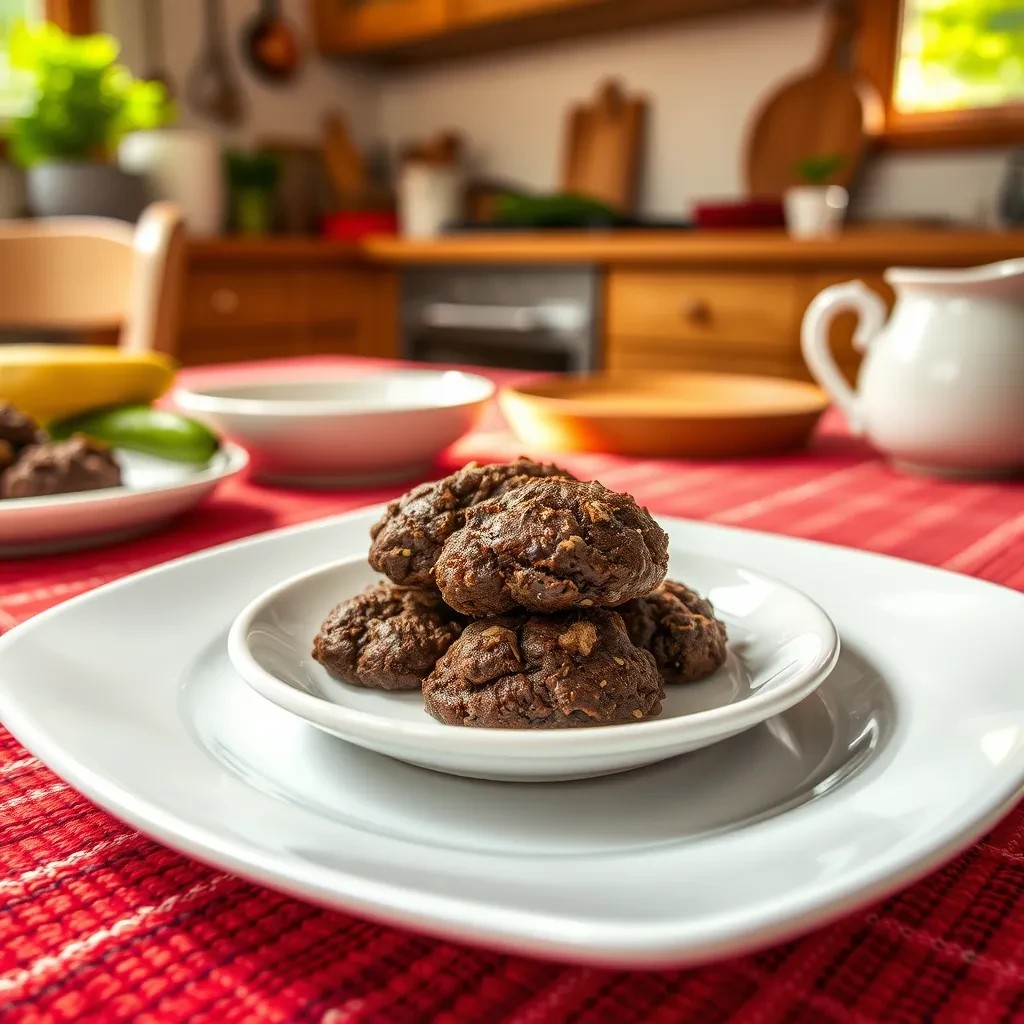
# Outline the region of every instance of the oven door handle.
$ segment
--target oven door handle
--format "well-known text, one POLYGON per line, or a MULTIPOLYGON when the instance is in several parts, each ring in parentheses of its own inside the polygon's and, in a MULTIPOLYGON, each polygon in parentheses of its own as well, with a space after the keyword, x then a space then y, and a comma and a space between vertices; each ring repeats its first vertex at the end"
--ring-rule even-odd
POLYGON ((484 331, 488 330, 527 333, 544 329, 547 325, 541 308, 534 306, 479 305, 437 302, 424 305, 420 312, 420 325, 434 328, 484 331))

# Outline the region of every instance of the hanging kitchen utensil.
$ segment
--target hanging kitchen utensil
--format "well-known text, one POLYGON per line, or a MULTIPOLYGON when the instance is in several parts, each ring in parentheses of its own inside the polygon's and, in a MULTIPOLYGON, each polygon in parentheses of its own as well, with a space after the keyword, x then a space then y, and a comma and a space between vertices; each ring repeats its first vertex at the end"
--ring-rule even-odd
POLYGON ((275 84, 282 84, 294 78, 301 65, 302 55, 298 39, 292 27, 282 16, 279 0, 261 0, 259 13, 246 25, 243 34, 243 53, 254 72, 264 79, 275 84))
POLYGON ((242 96, 230 68, 225 42, 225 33, 221 0, 204 0, 205 37, 200 54, 190 71, 186 83, 186 99, 193 110, 223 125, 236 125, 242 120, 244 105, 242 96))
POLYGON ((830 184, 849 186, 855 177, 868 147, 868 136, 877 125, 881 115, 881 102, 876 92, 851 69, 850 52, 856 29, 856 17, 847 3, 832 8, 828 43, 821 59, 809 72, 787 81, 766 101, 754 119, 746 153, 746 177, 750 194, 757 197, 780 197, 787 188, 803 183, 797 169, 798 162, 807 158, 836 155, 843 158, 840 167, 829 180, 830 184))
POLYGON ((635 207, 646 124, 647 100, 641 97, 627 97, 619 83, 611 79, 602 85, 593 103, 578 104, 569 110, 561 191, 603 201, 622 213, 630 211, 635 207))
POLYGON ((142 28, 144 55, 144 72, 140 77, 145 80, 158 82, 164 86, 168 97, 173 98, 174 92, 174 85, 167 69, 164 55, 162 21, 161 17, 160 4, 156 2, 144 2, 142 6, 142 28))

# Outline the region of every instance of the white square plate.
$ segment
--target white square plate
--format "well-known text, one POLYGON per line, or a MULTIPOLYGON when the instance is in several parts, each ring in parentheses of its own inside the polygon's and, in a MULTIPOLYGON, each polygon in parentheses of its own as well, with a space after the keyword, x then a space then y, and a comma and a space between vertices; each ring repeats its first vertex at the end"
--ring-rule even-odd
POLYGON ((694 550, 783 579, 816 600, 835 621, 844 645, 837 667, 818 691, 787 712, 730 740, 654 766, 606 778, 533 786, 456 778, 402 764, 327 735, 257 696, 231 671, 226 634, 237 611, 274 583, 327 562, 364 552, 376 509, 213 549, 102 588, 38 616, 0 638, 0 718, 28 748, 86 795, 135 827, 201 860, 315 902, 452 938, 524 952, 599 963, 652 966, 698 962, 790 937, 909 883, 971 843, 1017 799, 1024 776, 1024 596, 973 579, 854 551, 701 524, 664 520, 675 550, 694 550))

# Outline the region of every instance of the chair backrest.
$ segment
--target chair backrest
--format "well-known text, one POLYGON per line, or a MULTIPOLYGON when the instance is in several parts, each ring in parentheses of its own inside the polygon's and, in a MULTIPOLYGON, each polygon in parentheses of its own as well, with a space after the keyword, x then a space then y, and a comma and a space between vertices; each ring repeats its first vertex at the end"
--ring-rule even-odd
POLYGON ((120 327, 120 346, 131 351, 157 350, 173 355, 177 347, 185 261, 184 232, 180 211, 172 203, 160 202, 149 205, 136 226, 103 218, 82 217, 0 222, 0 327, 6 330, 30 329, 91 332, 120 327))

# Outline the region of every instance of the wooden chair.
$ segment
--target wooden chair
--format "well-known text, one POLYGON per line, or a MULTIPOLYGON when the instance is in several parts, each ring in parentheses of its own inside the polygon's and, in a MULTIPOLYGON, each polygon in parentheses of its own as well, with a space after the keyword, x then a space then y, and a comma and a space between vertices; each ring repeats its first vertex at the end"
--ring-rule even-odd
POLYGON ((136 225, 103 218, 77 217, 0 222, 0 328, 9 331, 24 329, 89 334, 118 330, 121 349, 137 352, 154 350, 174 355, 178 345, 185 258, 184 229, 179 209, 169 202, 150 204, 136 225))

